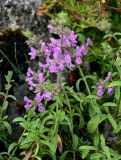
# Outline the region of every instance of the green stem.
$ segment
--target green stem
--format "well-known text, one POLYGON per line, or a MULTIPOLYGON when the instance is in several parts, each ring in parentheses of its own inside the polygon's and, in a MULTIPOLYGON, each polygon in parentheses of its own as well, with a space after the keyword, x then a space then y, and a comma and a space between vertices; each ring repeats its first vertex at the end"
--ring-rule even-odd
POLYGON ((82 77, 84 82, 89 95, 91 94, 90 91, 90 90, 85 77, 80 66, 78 64, 78 68, 82 77))

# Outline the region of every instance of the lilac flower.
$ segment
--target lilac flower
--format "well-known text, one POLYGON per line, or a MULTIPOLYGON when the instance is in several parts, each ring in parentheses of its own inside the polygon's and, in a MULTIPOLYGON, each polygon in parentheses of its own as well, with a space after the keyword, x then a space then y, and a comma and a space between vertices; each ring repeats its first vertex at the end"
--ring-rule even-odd
POLYGON ((40 103, 42 101, 43 97, 43 94, 42 96, 40 92, 38 92, 37 94, 36 92, 35 101, 36 99, 37 103, 40 103))
POLYGON ((102 97, 103 93, 103 89, 102 91, 103 88, 100 84, 98 87, 97 95, 100 97, 102 97))
POLYGON ((55 47, 54 50, 53 57, 57 60, 59 57, 60 52, 61 54, 61 49, 59 47, 55 47))
POLYGON ((70 46, 71 48, 71 43, 66 35, 63 35, 62 40, 63 47, 69 48, 70 46))
POLYGON ((32 78, 27 78, 26 80, 29 86, 29 90, 33 90, 35 86, 35 85, 32 80, 32 78))
POLYGON ((31 51, 27 54, 31 56, 30 59, 30 60, 34 60, 37 54, 37 51, 32 47, 30 47, 30 49, 31 51))
POLYGON ((56 64, 54 63, 52 63, 49 67, 50 74, 51 73, 57 73, 58 72, 58 68, 56 64))
POLYGON ((111 78, 111 72, 108 72, 108 74, 106 78, 104 79, 107 81, 109 81, 111 78))
POLYGON ((40 72, 38 75, 38 79, 39 81, 44 82, 45 80, 43 73, 40 72))
POLYGON ((30 67, 28 67, 27 73, 27 77, 31 77, 33 74, 34 73, 30 67))
POLYGON ((46 91, 43 93, 43 97, 49 101, 53 98, 50 96, 52 96, 51 93, 52 92, 46 91))
POLYGON ((72 67, 76 66, 72 64, 71 59, 70 53, 66 50, 65 49, 64 58, 64 59, 67 65, 71 67, 72 67))
POLYGON ((45 110, 45 109, 42 104, 43 103, 39 103, 38 106, 38 111, 40 112, 44 112, 45 110))
POLYGON ((92 42, 90 38, 87 38, 86 47, 91 46, 93 46, 92 42))
POLYGON ((77 42, 77 41, 76 38, 77 40, 77 35, 73 33, 75 32, 73 31, 71 31, 70 36, 70 40, 72 44, 72 46, 75 46, 77 42))
POLYGON ((53 32, 54 31, 54 27, 50 24, 47 26, 50 32, 53 32))
POLYGON ((76 63, 79 64, 83 63, 82 62, 82 61, 81 57, 77 57, 76 59, 76 63))
POLYGON ((59 67, 60 71, 62 71, 66 68, 65 67, 63 63, 60 63, 58 69, 59 67))
POLYGON ((44 49, 45 53, 46 54, 44 55, 49 56, 51 55, 51 51, 47 48, 49 47, 45 47, 45 51, 44 49))
POLYGON ((25 107, 24 105, 25 109, 29 110, 28 109, 32 107, 31 100, 26 96, 25 95, 24 100, 26 103, 25 107))
POLYGON ((81 55, 82 51, 81 47, 77 46, 76 49, 76 57, 78 57, 82 56, 82 53, 81 55))
POLYGON ((81 50, 83 54, 83 55, 87 55, 87 49, 85 45, 83 43, 81 46, 81 50))
POLYGON ((112 95, 112 91, 114 90, 113 86, 112 88, 108 88, 107 90, 107 94, 110 95, 112 95))

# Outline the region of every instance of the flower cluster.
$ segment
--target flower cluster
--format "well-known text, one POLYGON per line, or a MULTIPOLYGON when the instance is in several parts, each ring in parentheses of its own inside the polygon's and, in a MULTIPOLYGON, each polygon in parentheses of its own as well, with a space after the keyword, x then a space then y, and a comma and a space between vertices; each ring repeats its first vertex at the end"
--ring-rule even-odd
POLYGON ((105 80, 100 79, 100 81, 98 83, 97 91, 97 95, 100 97, 102 97, 105 91, 106 91, 108 95, 112 95, 112 91, 115 89, 113 87, 109 88, 107 88, 107 84, 111 79, 111 72, 108 72, 107 76, 106 76, 105 80))
MULTIPOLYGON (((49 31, 58 35, 58 38, 50 38, 50 42, 48 43, 44 43, 44 41, 41 45, 41 51, 44 55, 45 59, 45 63, 44 63, 40 60, 38 63, 38 70, 37 72, 33 71, 29 66, 27 73, 26 80, 28 84, 30 92, 31 91, 33 90, 36 94, 34 99, 37 103, 38 109, 39 112, 43 112, 44 108, 42 104, 42 101, 46 99, 49 102, 52 98, 52 92, 46 88, 47 82, 48 84, 47 77, 48 70, 51 75, 52 73, 56 74, 65 70, 66 68, 67 67, 72 68, 76 66, 74 65, 81 64, 82 62, 82 58, 87 55, 87 48, 88 46, 92 46, 92 42, 90 38, 87 38, 86 44, 77 45, 77 36, 73 31, 68 28, 64 28, 63 26, 56 27, 56 26, 50 24, 48 27, 49 31)), ((30 60, 33 61, 36 57, 40 55, 37 50, 32 47, 31 47, 29 52, 30 60)), ((28 109, 33 106, 32 105, 31 101, 29 98, 25 97, 24 99, 26 103, 25 108, 28 109)))

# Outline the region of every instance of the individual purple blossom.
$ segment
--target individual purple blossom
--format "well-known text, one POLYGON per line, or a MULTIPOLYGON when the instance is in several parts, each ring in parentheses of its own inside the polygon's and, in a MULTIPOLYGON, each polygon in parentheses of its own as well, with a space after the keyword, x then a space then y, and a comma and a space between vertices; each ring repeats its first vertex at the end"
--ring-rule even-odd
POLYGON ((76 57, 76 62, 77 64, 81 64, 82 62, 82 58, 80 57, 76 57))
POLYGON ((73 31, 71 31, 70 35, 70 39, 72 46, 75 46, 77 42, 77 41, 76 38, 77 40, 77 35, 73 33, 75 32, 73 31))
POLYGON ((99 97, 102 97, 103 93, 103 88, 100 84, 98 87, 97 94, 99 97))
POLYGON ((45 110, 45 109, 42 104, 43 103, 39 103, 38 106, 38 111, 40 112, 44 112, 45 110))
POLYGON ((42 72, 41 71, 38 75, 38 80, 42 82, 46 81, 45 80, 44 76, 42 72))
POLYGON ((71 42, 69 40, 67 35, 63 35, 62 40, 62 46, 68 48, 72 47, 71 46, 71 42))
POLYGON ((70 66, 70 67, 74 67, 74 66, 71 61, 71 57, 68 51, 66 49, 64 56, 64 57, 66 64, 70 66))
POLYGON ((111 72, 108 72, 108 74, 106 78, 104 79, 107 81, 109 81, 111 78, 111 72))
POLYGON ((47 91, 46 90, 43 94, 44 99, 47 99, 49 102, 52 98, 52 96, 51 92, 47 91))
POLYGON ((30 59, 30 60, 34 60, 37 54, 37 50, 36 50, 32 47, 30 47, 30 52, 27 54, 31 56, 30 59))
POLYGON ((29 90, 33 90, 35 86, 35 85, 32 80, 32 78, 27 78, 26 80, 29 86, 29 90))
POLYGON ((51 52, 47 46, 46 46, 44 50, 46 56, 50 56, 51 54, 51 52))
POLYGON ((86 45, 86 47, 91 46, 93 46, 93 44, 90 38, 87 38, 86 45))
POLYGON ((58 67, 60 71, 64 71, 65 69, 65 68, 64 64, 60 62, 59 67, 58 67))
POLYGON ((53 32, 54 31, 54 27, 50 24, 47 26, 50 32, 53 32))
POLYGON ((83 55, 87 55, 87 49, 85 45, 83 43, 81 46, 81 50, 83 54, 83 55))
POLYGON ((24 105, 25 109, 29 110, 28 109, 32 107, 31 100, 26 96, 25 95, 24 100, 26 103, 25 107, 24 105))
POLYGON ((60 52, 61 54, 61 49, 59 47, 55 47, 54 50, 53 56, 55 60, 56 58, 56 61, 59 57, 60 52))
POLYGON ((28 67, 27 73, 27 77, 31 77, 33 74, 34 73, 30 67, 28 67))
POLYGON ((76 54, 75 52, 76 56, 77 57, 81 57, 82 55, 82 51, 81 47, 77 46, 76 49, 76 54))
POLYGON ((112 88, 108 88, 107 90, 107 94, 110 95, 112 95, 112 91, 114 90, 113 86, 112 88))
POLYGON ((37 94, 36 92, 35 101, 36 99, 37 103, 40 103, 43 99, 43 94, 42 96, 40 92, 38 92, 37 94))
POLYGON ((53 62, 49 67, 50 74, 51 73, 57 73, 58 71, 58 66, 53 62))

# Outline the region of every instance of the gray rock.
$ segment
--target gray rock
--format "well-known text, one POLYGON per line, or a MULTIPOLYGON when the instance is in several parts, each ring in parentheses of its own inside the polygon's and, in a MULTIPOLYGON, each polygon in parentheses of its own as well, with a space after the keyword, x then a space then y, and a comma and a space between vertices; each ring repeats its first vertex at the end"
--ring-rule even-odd
POLYGON ((0 0, 0 30, 1 32, 9 28, 12 28, 13 30, 17 30, 15 29, 20 28, 24 30, 28 29, 32 31, 32 32, 37 35, 38 33, 40 37, 44 37, 47 33, 47 18, 45 17, 38 17, 36 13, 37 9, 37 8, 40 4, 41 6, 42 0, 0 0))

